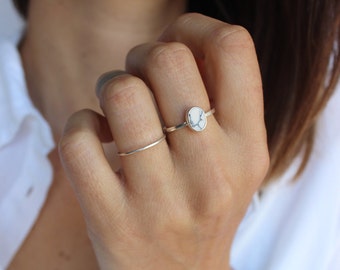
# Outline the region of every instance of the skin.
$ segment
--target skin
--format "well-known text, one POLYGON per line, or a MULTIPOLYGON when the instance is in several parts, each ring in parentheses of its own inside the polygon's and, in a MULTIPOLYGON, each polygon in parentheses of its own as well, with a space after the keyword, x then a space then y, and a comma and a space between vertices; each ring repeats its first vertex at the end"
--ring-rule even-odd
POLYGON ((184 11, 184 1, 144 1, 140 4, 128 1, 102 1, 95 4, 86 0, 80 9, 76 1, 32 1, 29 31, 22 47, 22 54, 31 96, 36 105, 50 123, 56 140, 60 138, 59 149, 64 171, 54 153, 50 156, 55 169, 55 180, 49 198, 35 227, 11 266, 26 266, 19 269, 33 269, 27 266, 32 249, 46 246, 39 231, 51 236, 59 224, 74 224, 52 239, 45 251, 37 257, 47 270, 57 266, 63 269, 93 269, 95 260, 92 252, 91 243, 101 269, 226 269, 229 265, 229 254, 234 235, 252 197, 265 176, 269 163, 263 114, 262 85, 254 46, 250 36, 243 28, 226 24, 198 14, 178 15, 184 11), (198 105, 206 111, 214 106, 216 113, 208 118, 208 126, 202 133, 196 133, 186 128, 167 135, 167 140, 148 150, 129 156, 111 160, 105 153, 101 143, 113 141, 117 151, 125 152, 150 144, 162 136, 162 120, 167 127, 183 122, 185 110, 198 105), (100 73, 113 69, 125 69, 126 73, 111 73, 111 79, 98 87, 99 108, 94 93, 94 82, 100 73), (86 227, 73 198, 66 203, 57 196, 73 196, 65 179, 67 175, 85 217, 86 227), (67 263, 61 264, 57 248, 74 250, 67 263), (68 121, 62 136, 61 131, 65 121, 71 113, 83 108, 91 108, 75 113, 68 121), (52 219, 58 212, 71 212, 58 222, 52 219), (84 233, 78 233, 81 237, 72 237, 76 232, 88 232, 91 242, 87 241, 84 233), (68 239, 67 244, 54 245, 62 237, 68 239), (82 238, 86 244, 74 244, 82 238), (43 260, 46 255, 51 260, 43 260), (143 45, 133 46, 146 41, 143 45), (154 41, 161 34, 159 41, 154 41))

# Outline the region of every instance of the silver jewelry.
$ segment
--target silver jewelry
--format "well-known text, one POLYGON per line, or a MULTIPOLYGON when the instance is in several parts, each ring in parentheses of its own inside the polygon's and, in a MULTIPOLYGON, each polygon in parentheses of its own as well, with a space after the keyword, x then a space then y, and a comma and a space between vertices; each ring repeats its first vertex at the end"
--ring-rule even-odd
POLYGON ((195 131, 200 132, 204 130, 206 128, 207 124, 207 117, 211 115, 215 112, 214 108, 207 112, 206 112, 201 108, 196 106, 191 108, 186 112, 186 116, 185 119, 186 121, 178 125, 170 127, 164 127, 163 130, 164 133, 169 133, 183 128, 188 126, 191 129, 195 131))
POLYGON ((138 149, 126 152, 117 152, 118 156, 126 156, 134 154, 138 152, 140 152, 150 148, 157 145, 158 144, 164 140, 165 140, 166 136, 164 134, 161 138, 154 142, 150 144, 143 147, 139 148, 138 149))

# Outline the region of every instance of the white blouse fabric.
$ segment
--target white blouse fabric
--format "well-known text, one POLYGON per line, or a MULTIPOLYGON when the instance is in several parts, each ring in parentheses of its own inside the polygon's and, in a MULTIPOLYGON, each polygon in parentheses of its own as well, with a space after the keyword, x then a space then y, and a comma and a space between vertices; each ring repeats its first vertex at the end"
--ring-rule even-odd
POLYGON ((27 92, 24 74, 16 44, 20 35, 21 21, 12 13, 11 4, 7 1, 1 1, 0 8, 0 269, 6 269, 11 260, 18 250, 33 226, 45 201, 52 179, 52 169, 47 156, 50 151, 54 146, 49 126, 32 104, 27 92), (6 23, 6 17, 11 24, 6 23))
POLYGON ((237 270, 246 269, 267 270, 265 269, 282 270, 292 269, 297 270, 340 270, 340 264, 340 89, 340 85, 328 104, 319 121, 313 152, 307 167, 299 179, 292 181, 293 177, 298 167, 299 159, 295 161, 285 175, 264 189, 261 195, 261 199, 255 198, 247 214, 238 230, 234 243, 232 253, 232 265, 237 270))
MULTIPOLYGON (((282 178, 271 184, 261 192, 261 198, 256 194, 234 240, 231 257, 232 267, 236 270, 340 270, 340 88, 330 101, 319 122, 314 151, 307 168, 298 180, 293 183, 292 179, 298 165, 298 158, 282 178)), ((34 223, 43 205, 51 183, 53 173, 47 155, 54 146, 49 126, 32 104, 27 92, 22 65, 16 46, 19 27, 14 27, 15 33, 5 34, 0 30, 0 82, 0 269, 5 269, 21 245, 34 223)), ((5 5, 9 6, 9 0, 0 3, 0 10, 5 5)))

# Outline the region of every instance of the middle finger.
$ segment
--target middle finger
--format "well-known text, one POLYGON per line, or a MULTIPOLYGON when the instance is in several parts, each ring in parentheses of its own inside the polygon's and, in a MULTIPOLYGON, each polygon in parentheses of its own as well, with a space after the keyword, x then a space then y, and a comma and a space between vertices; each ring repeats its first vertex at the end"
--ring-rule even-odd
MULTIPOLYGON (((178 125, 185 121, 185 114, 188 109, 192 107, 197 106, 201 108, 206 112, 211 109, 208 96, 201 76, 194 58, 191 52, 184 44, 174 42, 172 43, 162 43, 144 44, 136 47, 129 52, 127 59, 126 67, 128 71, 140 77, 148 83, 153 92, 166 127, 170 127, 178 125)), ((199 145, 205 137, 206 131, 218 125, 210 115, 208 122, 209 128, 205 131, 196 136, 192 136, 192 131, 187 127, 168 135, 168 139, 172 148, 182 152, 187 150, 185 146, 190 144, 192 148, 196 140, 199 145)))

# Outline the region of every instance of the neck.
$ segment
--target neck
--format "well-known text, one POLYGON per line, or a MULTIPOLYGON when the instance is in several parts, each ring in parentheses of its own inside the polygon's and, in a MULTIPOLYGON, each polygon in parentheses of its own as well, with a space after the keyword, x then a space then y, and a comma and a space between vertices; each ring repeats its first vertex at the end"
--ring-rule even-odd
POLYGON ((54 135, 58 140, 66 120, 73 112, 85 108, 89 108, 99 111, 98 103, 94 93, 95 83, 98 77, 104 72, 115 69, 124 69, 125 58, 128 51, 138 44, 153 41, 158 37, 166 25, 172 21, 180 14, 184 12, 186 4, 184 0, 145 0, 141 1, 129 0, 72 1, 68 0, 50 1, 31 1, 26 35, 21 47, 22 56, 29 92, 35 105, 51 125, 54 135))

